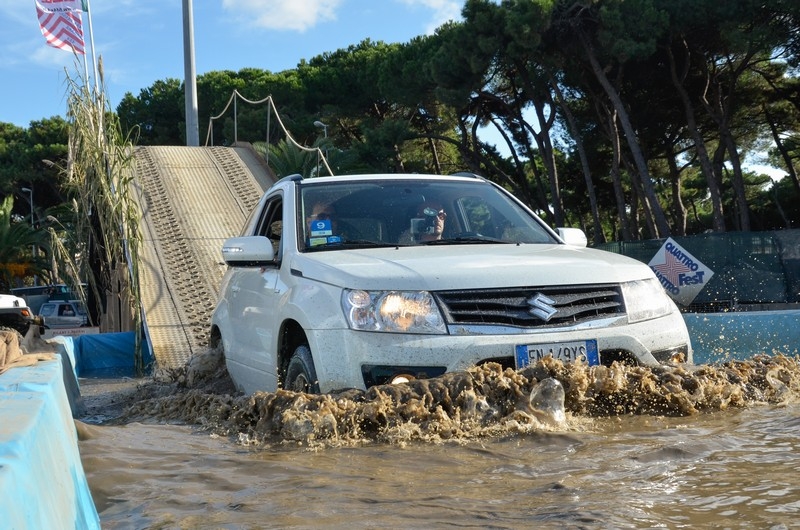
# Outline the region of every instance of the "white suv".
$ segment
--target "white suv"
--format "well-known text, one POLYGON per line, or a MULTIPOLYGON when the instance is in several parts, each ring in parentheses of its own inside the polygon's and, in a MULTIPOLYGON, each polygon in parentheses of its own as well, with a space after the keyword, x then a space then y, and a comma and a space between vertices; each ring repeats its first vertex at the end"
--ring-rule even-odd
POLYGON ((287 177, 270 187, 246 222, 241 235, 225 241, 221 254, 228 265, 212 320, 211 344, 222 345, 228 370, 238 389, 246 393, 287 389, 322 392, 431 377, 490 361, 518 369, 547 355, 566 360, 608 365, 615 361, 652 365, 670 362, 692 362, 692 349, 684 320, 647 265, 626 257, 588 248, 582 230, 552 230, 517 199, 497 185, 477 176, 370 175, 313 178, 287 177))
POLYGON ((0 328, 5 327, 13 329, 25 336, 30 326, 34 321, 34 317, 26 302, 23 298, 14 295, 6 294, 0 294, 0 328))

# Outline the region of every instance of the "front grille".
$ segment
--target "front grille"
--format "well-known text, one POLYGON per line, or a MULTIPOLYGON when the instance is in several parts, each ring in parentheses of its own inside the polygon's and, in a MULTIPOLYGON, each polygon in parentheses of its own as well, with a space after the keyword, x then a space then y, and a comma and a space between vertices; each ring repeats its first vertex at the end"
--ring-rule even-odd
POLYGON ((434 293, 448 324, 471 325, 494 325, 513 326, 523 328, 565 327, 624 314, 623 300, 619 285, 585 285, 568 287, 529 287, 498 289, 445 291, 434 293), (551 305, 557 312, 547 321, 531 312, 532 307, 529 302, 538 295, 543 295, 553 301, 551 305))

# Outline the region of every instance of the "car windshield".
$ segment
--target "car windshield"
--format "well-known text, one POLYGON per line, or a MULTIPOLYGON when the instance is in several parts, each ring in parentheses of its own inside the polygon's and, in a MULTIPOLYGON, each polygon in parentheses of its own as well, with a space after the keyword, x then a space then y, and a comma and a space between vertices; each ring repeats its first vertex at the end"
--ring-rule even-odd
POLYGON ((369 181, 323 182, 306 181, 301 185, 298 206, 298 229, 303 237, 299 238, 301 250, 328 250, 342 248, 362 248, 391 246, 506 243, 511 244, 557 243, 555 239, 540 222, 510 197, 492 185, 480 180, 473 182, 435 180, 431 179, 405 180, 383 178, 369 181))

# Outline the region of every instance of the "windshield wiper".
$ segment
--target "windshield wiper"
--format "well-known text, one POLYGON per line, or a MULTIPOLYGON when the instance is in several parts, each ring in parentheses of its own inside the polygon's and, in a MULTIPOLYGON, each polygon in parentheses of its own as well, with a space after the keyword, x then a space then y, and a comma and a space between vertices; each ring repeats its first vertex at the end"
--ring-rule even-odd
POLYGON ((305 250, 313 252, 327 250, 354 249, 381 248, 396 247, 397 245, 393 243, 379 242, 369 240, 357 239, 345 240, 338 242, 329 243, 312 246, 307 246, 305 250))
POLYGON ((459 236, 450 238, 428 241, 421 242, 418 244, 429 245, 446 245, 469 244, 512 244, 508 241, 481 235, 470 235, 468 236, 459 236))

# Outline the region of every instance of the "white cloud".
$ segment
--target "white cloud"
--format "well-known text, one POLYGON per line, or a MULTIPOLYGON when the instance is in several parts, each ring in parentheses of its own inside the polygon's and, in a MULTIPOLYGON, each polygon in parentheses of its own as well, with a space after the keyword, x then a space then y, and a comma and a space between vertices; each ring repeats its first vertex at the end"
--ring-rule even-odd
POLYGON ((223 0, 223 8, 240 18, 246 19, 252 24, 263 28, 279 30, 289 30, 303 32, 315 26, 319 23, 336 19, 336 11, 343 0, 223 0))
POLYGON ((461 12, 464 2, 452 0, 399 0, 404 4, 414 7, 419 6, 433 11, 433 15, 427 29, 427 33, 432 33, 437 28, 448 21, 461 19, 461 12))

